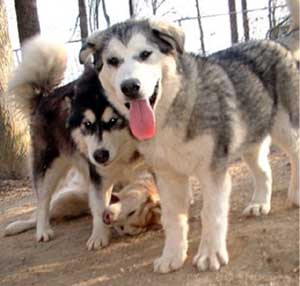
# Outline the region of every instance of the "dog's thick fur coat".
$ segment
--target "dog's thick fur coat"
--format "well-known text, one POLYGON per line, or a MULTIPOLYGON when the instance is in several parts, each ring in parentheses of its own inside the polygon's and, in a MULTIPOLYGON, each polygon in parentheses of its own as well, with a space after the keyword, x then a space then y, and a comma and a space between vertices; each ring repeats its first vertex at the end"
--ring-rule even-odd
MULTIPOLYGON (((112 190, 114 185, 120 182, 124 184, 128 183, 141 173, 149 170, 140 155, 137 151, 132 137, 127 127, 127 120, 111 106, 104 95, 104 92, 94 68, 86 67, 84 73, 76 80, 64 86, 56 87, 61 81, 66 64, 66 54, 62 47, 37 37, 25 44, 23 51, 23 60, 10 82, 10 91, 21 110, 29 120, 31 140, 31 160, 33 187, 37 194, 36 229, 37 241, 49 241, 53 236, 53 232, 50 226, 50 217, 49 208, 52 195, 57 188, 60 181, 73 166, 81 173, 84 181, 83 185, 88 191, 89 203, 93 217, 93 231, 87 243, 88 250, 107 246, 110 239, 110 229, 102 220, 103 211, 109 204, 112 190)), ((7 234, 19 231, 17 224, 7 226, 7 234)))
MULTIPOLYGON (((96 33, 89 38, 80 55, 81 60, 85 61, 90 54, 94 54, 95 66, 99 72, 99 76, 110 101, 122 112, 126 112, 125 104, 130 104, 129 121, 140 120, 152 128, 155 121, 156 134, 149 140, 141 141, 138 146, 139 151, 153 168, 157 176, 162 208, 162 222, 166 237, 162 256, 153 263, 155 271, 166 273, 180 268, 186 259, 188 246, 188 176, 196 176, 202 184, 204 203, 202 213, 202 236, 198 251, 194 259, 194 263, 200 271, 209 270, 218 270, 229 261, 226 243, 231 182, 228 166, 231 161, 242 156, 255 176, 256 186, 251 203, 245 210, 245 214, 266 214, 270 211, 272 179, 268 156, 271 140, 285 151, 289 157, 291 165, 291 179, 288 195, 289 202, 300 206, 299 183, 299 74, 296 61, 291 52, 280 44, 269 41, 252 41, 237 45, 204 58, 196 55, 183 52, 184 36, 181 30, 173 25, 149 20, 132 20, 112 26, 104 31, 96 33), (143 112, 139 112, 136 107, 140 107, 143 112)), ((142 124, 133 122, 137 138, 149 139, 148 132, 144 132, 142 124)))

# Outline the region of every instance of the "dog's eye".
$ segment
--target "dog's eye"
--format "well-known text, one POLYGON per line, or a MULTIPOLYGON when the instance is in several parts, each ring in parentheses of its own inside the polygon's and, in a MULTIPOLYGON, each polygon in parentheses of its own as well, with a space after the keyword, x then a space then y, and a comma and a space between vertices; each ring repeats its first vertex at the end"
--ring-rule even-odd
POLYGON ((93 127, 93 123, 89 121, 85 121, 84 124, 84 125, 87 130, 91 130, 93 127))
POLYGON ((128 215, 129 218, 131 216, 137 211, 133 210, 135 211, 131 211, 128 215))
POLYGON ((145 60, 149 58, 149 56, 153 53, 150 51, 145 51, 147 50, 143 51, 142 51, 139 56, 140 59, 144 61, 145 60))
POLYGON ((118 66, 120 62, 118 58, 114 57, 110 57, 112 58, 108 58, 107 62, 109 66, 110 65, 116 67, 118 66))
POLYGON ((117 123, 118 119, 119 118, 113 117, 109 120, 108 124, 111 126, 111 127, 115 125, 117 123))

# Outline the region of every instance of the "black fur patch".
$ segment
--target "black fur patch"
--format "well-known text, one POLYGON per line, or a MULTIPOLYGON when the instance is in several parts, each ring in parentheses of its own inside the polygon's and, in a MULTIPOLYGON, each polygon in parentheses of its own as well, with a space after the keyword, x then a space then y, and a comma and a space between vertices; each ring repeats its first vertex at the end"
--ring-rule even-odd
POLYGON ((101 176, 99 174, 96 169, 94 165, 89 162, 88 165, 89 163, 89 172, 91 181, 94 186, 98 188, 99 187, 100 187, 102 180, 101 176))

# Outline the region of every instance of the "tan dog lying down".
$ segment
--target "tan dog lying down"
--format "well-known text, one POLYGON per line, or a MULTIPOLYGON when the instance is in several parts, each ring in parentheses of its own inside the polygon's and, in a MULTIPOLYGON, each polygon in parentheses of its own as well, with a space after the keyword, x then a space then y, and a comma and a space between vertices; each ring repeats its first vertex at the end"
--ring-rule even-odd
MULTIPOLYGON (((103 214, 103 219, 106 224, 114 228, 121 235, 136 235, 147 230, 148 226, 160 224, 160 208, 158 192, 152 175, 146 172, 141 174, 136 180, 124 187, 118 192, 113 192, 110 205, 105 210, 103 214)), ((78 217, 90 213, 88 202, 88 193, 82 188, 83 184, 81 178, 77 172, 63 188, 57 194, 52 200, 50 208, 50 216, 51 220, 59 220, 65 218, 69 218, 78 217)), ((8 225, 5 231, 5 236, 14 235, 36 227, 36 214, 35 213, 27 220, 18 220, 8 225)))

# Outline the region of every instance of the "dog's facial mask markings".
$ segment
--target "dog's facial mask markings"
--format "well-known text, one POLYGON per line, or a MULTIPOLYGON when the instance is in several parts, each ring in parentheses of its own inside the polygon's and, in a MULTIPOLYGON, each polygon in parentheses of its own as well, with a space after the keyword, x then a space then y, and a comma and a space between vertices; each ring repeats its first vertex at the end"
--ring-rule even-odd
POLYGON ((94 112, 89 109, 87 109, 84 113, 84 117, 81 126, 81 130, 84 136, 85 135, 91 135, 95 133, 97 129, 96 122, 96 117, 94 113, 94 112))
POLYGON ((133 133, 139 139, 147 139, 152 137, 155 132, 155 120, 153 110, 157 96, 159 83, 161 78, 162 70, 160 63, 160 59, 161 55, 158 49, 155 49, 153 45, 147 40, 143 34, 139 33, 131 37, 125 46, 118 38, 112 38, 108 44, 106 49, 103 53, 104 65, 100 75, 101 80, 109 93, 114 94, 124 103, 130 100, 130 118, 135 120, 130 120, 130 126, 133 133), (113 58, 118 60, 118 64, 114 65, 109 61, 113 58))
POLYGON ((107 124, 111 123, 111 124, 115 123, 118 119, 118 117, 115 113, 112 108, 108 107, 109 108, 106 108, 102 116, 102 121, 107 124))
POLYGON ((87 42, 86 49, 82 48, 81 56, 86 57, 88 53, 87 51, 92 51, 99 56, 99 61, 101 62, 100 79, 111 99, 115 102, 116 106, 130 102, 130 127, 133 134, 137 139, 142 140, 149 139, 153 137, 155 133, 155 119, 153 110, 159 98, 160 83, 163 71, 161 64, 161 59, 163 55, 174 55, 177 53, 182 53, 184 48, 184 34, 181 29, 171 24, 167 24, 163 22, 144 20, 146 21, 129 22, 123 26, 117 24, 104 32, 96 33, 89 37, 87 42), (134 30, 135 33, 129 32, 134 30))
MULTIPOLYGON (((155 118, 152 108, 154 108, 158 98, 160 81, 163 73, 161 64, 161 59, 163 55, 172 55, 183 53, 185 37, 181 29, 171 24, 167 24, 161 21, 145 21, 129 22, 124 26, 120 26, 116 25, 104 32, 91 36, 87 43, 100 47, 95 49, 95 54, 100 53, 101 62, 103 63, 100 73, 100 78, 105 88, 111 97, 123 103, 130 102, 130 127, 133 134, 137 139, 142 140, 149 139, 153 137, 155 133, 155 118), (135 29, 135 33, 129 33, 132 27, 135 29)), ((83 50, 81 54, 84 55, 86 51, 83 50)))

